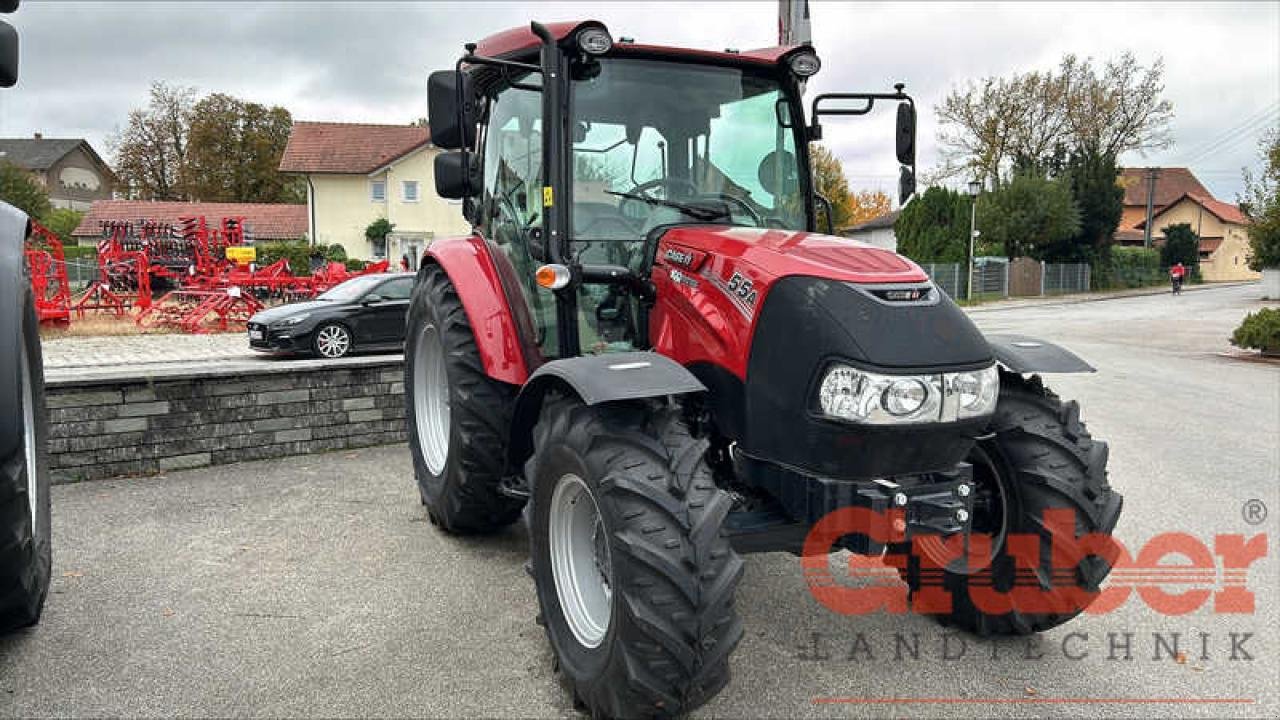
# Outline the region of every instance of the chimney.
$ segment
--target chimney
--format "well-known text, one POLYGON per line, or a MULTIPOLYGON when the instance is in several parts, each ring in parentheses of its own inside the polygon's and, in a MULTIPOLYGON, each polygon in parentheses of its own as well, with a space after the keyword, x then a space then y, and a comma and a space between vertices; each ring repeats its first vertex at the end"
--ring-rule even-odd
POLYGON ((35 132, 34 135, 34 139, 37 140, 41 140, 43 139, 43 135, 39 132, 35 132))

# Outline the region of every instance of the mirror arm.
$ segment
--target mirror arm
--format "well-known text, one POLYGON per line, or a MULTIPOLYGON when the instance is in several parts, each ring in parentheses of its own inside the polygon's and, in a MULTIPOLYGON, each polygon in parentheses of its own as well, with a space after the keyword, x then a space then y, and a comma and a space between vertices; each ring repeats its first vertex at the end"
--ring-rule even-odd
POLYGON ((815 190, 814 194, 816 199, 823 205, 826 211, 827 225, 828 235, 835 235, 834 222, 834 213, 833 206, 830 200, 820 193, 815 190))

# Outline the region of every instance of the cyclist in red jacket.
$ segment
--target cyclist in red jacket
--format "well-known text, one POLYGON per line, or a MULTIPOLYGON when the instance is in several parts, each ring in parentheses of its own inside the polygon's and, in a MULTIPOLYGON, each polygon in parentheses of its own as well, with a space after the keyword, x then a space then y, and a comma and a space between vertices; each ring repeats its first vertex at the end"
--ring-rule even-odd
POLYGON ((1180 294, 1182 285, 1186 274, 1186 268, 1180 261, 1170 268, 1170 275, 1172 283, 1172 291, 1174 295, 1180 294))

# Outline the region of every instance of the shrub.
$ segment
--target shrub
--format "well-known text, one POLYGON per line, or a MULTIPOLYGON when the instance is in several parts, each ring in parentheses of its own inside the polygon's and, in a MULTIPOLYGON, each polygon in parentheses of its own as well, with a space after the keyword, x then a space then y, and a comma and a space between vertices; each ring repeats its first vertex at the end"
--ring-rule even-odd
POLYGON ((348 262, 348 256, 345 247, 340 244, 334 243, 323 249, 323 255, 326 261, 335 262, 348 262))
POLYGON ((364 270, 366 265, 365 261, 357 259, 346 259, 344 262, 346 269, 351 272, 359 272, 364 270))
POLYGON ((305 275, 310 274, 310 257, 314 249, 304 240, 294 240, 259 243, 254 244, 257 250, 257 266, 262 267, 272 264, 282 258, 287 258, 291 272, 295 275, 305 275))
POLYGON ((66 208, 54 208, 49 211, 40 221, 45 227, 58 236, 64 246, 74 244, 75 240, 71 234, 79 225, 84 215, 82 212, 66 208))
POLYGON ((1153 248, 1133 247, 1113 247, 1098 260, 1097 274, 1097 288, 1136 288, 1162 284, 1167 280, 1166 274, 1161 270, 1159 250, 1153 248))
POLYGON ((1231 343, 1237 347, 1257 349, 1266 355, 1280 355, 1280 309, 1265 308, 1247 315, 1231 337, 1231 343))

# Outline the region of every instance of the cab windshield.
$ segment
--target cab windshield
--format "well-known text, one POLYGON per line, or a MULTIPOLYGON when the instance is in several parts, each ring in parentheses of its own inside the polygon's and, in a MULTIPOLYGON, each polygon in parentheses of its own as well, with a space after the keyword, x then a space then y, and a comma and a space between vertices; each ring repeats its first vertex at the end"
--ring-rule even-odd
POLYGON ((679 223, 702 222, 802 230, 806 227, 805 206, 797 178, 795 138, 787 99, 777 79, 733 68, 649 60, 606 59, 577 71, 572 100, 573 179, 572 238, 578 241, 639 239, 654 227, 679 223))

